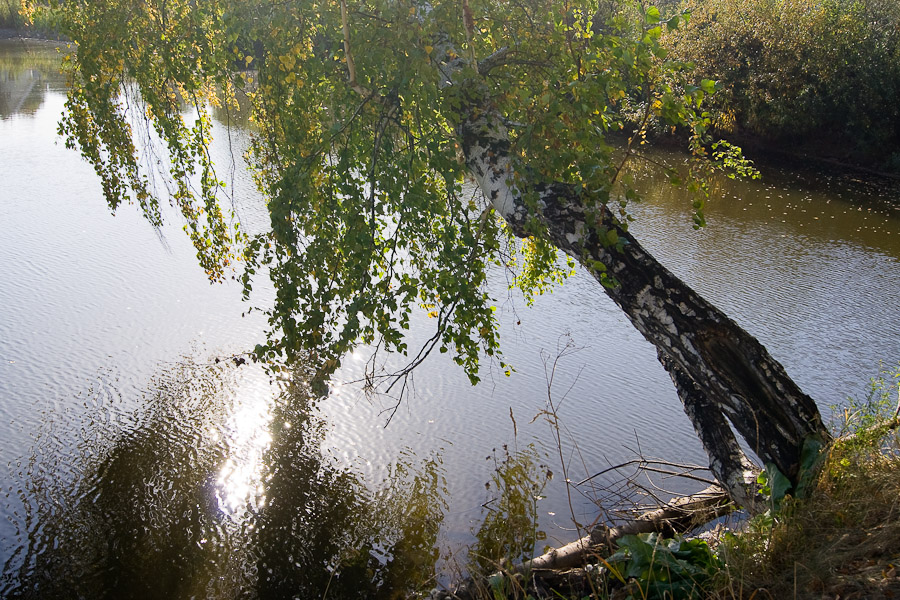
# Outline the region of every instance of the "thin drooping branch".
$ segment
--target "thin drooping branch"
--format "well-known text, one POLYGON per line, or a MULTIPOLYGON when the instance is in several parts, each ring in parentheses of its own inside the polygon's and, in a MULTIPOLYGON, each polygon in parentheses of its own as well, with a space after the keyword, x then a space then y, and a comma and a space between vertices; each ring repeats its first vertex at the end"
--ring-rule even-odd
POLYGON ((479 66, 476 56, 473 42, 474 38, 474 30, 475 26, 474 19, 468 0, 462 0, 462 12, 464 27, 466 32, 468 53, 469 57, 470 66, 478 72, 479 66))
POLYGON ((360 84, 357 79, 355 64, 350 42, 350 35, 346 0, 341 0, 341 13, 343 37, 343 42, 348 73, 348 83, 352 89, 361 96, 365 98, 372 96, 372 92, 360 84))

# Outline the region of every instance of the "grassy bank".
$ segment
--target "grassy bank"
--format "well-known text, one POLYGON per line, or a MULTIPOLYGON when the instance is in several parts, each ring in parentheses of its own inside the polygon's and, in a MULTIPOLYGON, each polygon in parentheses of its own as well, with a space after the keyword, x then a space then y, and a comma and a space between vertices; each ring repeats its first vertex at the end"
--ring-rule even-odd
POLYGON ((804 497, 795 497, 779 483, 777 473, 760 476, 761 493, 770 500, 768 512, 706 533, 703 539, 665 539, 655 534, 622 537, 615 553, 594 556, 589 567, 562 573, 542 574, 529 580, 492 577, 479 588, 475 597, 494 600, 502 598, 637 599, 693 598, 735 600, 794 598, 798 599, 831 598, 852 599, 900 598, 900 435, 897 430, 900 409, 900 366, 882 372, 861 400, 851 400, 838 412, 842 417, 836 432, 836 442, 809 462, 810 483, 804 497))
POLYGON ((783 598, 875 598, 900 597, 900 461, 896 433, 884 438, 887 445, 849 443, 839 444, 829 453, 815 492, 810 498, 803 500, 787 500, 772 519, 763 518, 749 522, 747 530, 726 540, 721 549, 724 565, 719 589, 715 590, 715 597, 734 598, 762 597, 783 598))

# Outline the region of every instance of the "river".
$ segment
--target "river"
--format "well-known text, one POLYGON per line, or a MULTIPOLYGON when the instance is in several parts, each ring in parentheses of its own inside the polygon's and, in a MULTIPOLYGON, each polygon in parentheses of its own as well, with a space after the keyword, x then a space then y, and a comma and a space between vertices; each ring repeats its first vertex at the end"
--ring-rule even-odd
MULTIPOLYGON (((13 40, 0 43, 0 423, 0 552, 2 597, 313 597, 379 593, 437 567, 443 582, 461 565, 485 518, 502 506, 497 485, 517 487, 505 465, 518 465, 546 486, 520 493, 542 497, 533 507, 546 545, 569 541, 577 535, 572 519, 585 526, 602 517, 594 499, 634 498, 639 488, 624 481, 634 468, 611 472, 579 487, 564 485, 639 456, 703 464, 704 454, 652 347, 643 340, 592 279, 580 272, 530 307, 506 289, 505 275, 497 272, 490 289, 501 305, 503 352, 517 372, 506 378, 498 366, 486 364, 476 388, 450 360, 433 356, 415 373, 413 394, 393 413, 393 398, 366 395, 357 380, 366 352, 351 356, 322 401, 311 400, 301 381, 274 381, 255 365, 237 365, 227 357, 250 349, 264 333, 265 316, 248 308, 235 281, 210 286, 175 218, 156 231, 127 205, 111 216, 91 168, 55 134, 66 89, 55 48, 13 40), (554 404, 556 428, 547 423, 548 397, 554 404)), ((900 358, 900 186, 848 175, 764 167, 762 181, 718 181, 704 230, 693 231, 688 201, 650 172, 640 174, 648 200, 634 207, 634 234, 666 265, 762 341, 827 415, 850 396, 862 396, 881 359, 892 365, 900 358)), ((247 132, 218 122, 214 152, 242 220, 265 224, 265 210, 240 162, 247 132)), ((652 485, 683 492, 690 483, 656 478, 652 485)), ((426 324, 417 323, 411 336, 423 338, 426 324)), ((253 301, 265 307, 265 289, 253 301)))

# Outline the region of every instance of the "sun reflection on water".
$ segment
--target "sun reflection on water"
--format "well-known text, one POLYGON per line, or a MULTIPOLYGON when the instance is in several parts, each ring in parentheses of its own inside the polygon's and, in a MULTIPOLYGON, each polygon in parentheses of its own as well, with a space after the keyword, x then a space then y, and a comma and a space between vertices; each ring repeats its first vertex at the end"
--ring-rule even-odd
POLYGON ((271 388, 267 382, 245 381, 238 391, 234 409, 224 428, 224 434, 227 438, 228 457, 218 472, 216 483, 216 495, 219 511, 234 516, 246 510, 256 511, 266 505, 265 484, 263 478, 265 455, 272 442, 271 428, 273 416, 272 412, 274 401, 271 388))

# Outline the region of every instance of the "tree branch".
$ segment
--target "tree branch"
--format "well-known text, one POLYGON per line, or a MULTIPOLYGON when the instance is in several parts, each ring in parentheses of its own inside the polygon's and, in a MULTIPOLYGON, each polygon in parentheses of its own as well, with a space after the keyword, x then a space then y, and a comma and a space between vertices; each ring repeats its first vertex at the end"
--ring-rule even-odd
POLYGON ((510 49, 508 46, 504 46, 482 60, 478 62, 477 66, 478 72, 482 75, 486 75, 489 71, 498 66, 505 63, 505 60, 510 53, 510 49))
POLYGON ((360 95, 367 98, 371 96, 372 92, 360 84, 357 80, 355 65, 351 49, 347 7, 346 0, 341 0, 341 14, 343 34, 343 40, 348 73, 348 82, 351 88, 360 95))
POLYGON ((698 465, 684 464, 658 460, 641 458, 632 460, 613 466, 607 468, 583 479, 574 485, 580 486, 595 478, 611 471, 616 471, 627 466, 634 465, 639 465, 639 469, 687 477, 710 484, 714 483, 706 479, 690 475, 690 471, 703 470, 709 469, 698 465), (652 464, 667 466, 675 468, 682 469, 682 473, 647 467, 652 464))
POLYGON ((479 65, 476 56, 473 42, 474 34, 474 19, 469 4, 468 0, 462 0, 463 21, 466 33, 470 66, 477 72, 479 71, 479 65))

